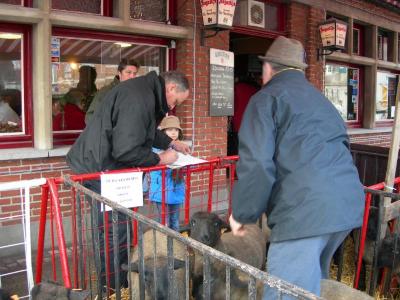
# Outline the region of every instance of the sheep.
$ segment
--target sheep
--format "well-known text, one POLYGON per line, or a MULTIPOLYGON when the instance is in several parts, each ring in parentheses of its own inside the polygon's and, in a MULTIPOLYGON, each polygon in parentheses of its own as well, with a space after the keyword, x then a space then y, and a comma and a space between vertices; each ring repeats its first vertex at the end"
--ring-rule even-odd
POLYGON ((51 300, 55 299, 62 300, 83 300, 88 298, 91 292, 87 290, 75 290, 67 288, 54 282, 43 282, 34 286, 31 290, 31 300, 51 300))
POLYGON ((370 300, 374 299, 374 298, 363 292, 358 291, 343 283, 334 280, 326 279, 322 279, 321 282, 321 298, 328 300, 370 300))
MULTIPOLYGON (((143 234, 144 266, 145 294, 145 299, 167 299, 168 293, 168 286, 169 282, 167 276, 168 272, 167 259, 167 236, 155 230, 156 248, 156 276, 154 276, 154 258, 153 249, 154 241, 153 230, 148 230, 143 234), (157 290, 154 290, 154 278, 156 278, 157 290)), ((172 289, 173 299, 184 299, 185 291, 185 258, 187 251, 183 244, 177 242, 173 242, 174 266, 174 277, 172 289)), ((131 264, 130 270, 131 272, 130 278, 131 282, 131 291, 133 299, 140 299, 139 283, 138 252, 138 248, 135 248, 130 258, 131 264)), ((193 261, 190 263, 194 256, 189 256, 189 266, 193 266, 193 261)), ((123 269, 127 270, 128 268, 124 264, 123 269)), ((191 274, 191 270, 189 268, 189 274, 191 274)))
MULTIPOLYGON (((228 227, 215 213, 201 212, 197 212, 191 217, 190 226, 190 237, 194 239, 257 268, 262 269, 265 267, 266 253, 266 246, 269 235, 269 229, 262 231, 257 224, 246 225, 247 234, 243 237, 238 237, 229 232, 221 234, 222 227, 228 227)), ((214 290, 214 299, 221 299, 215 292, 218 290, 218 294, 224 293, 225 287, 225 266, 221 263, 212 260, 211 277, 211 286, 214 290)), ((203 279, 203 260, 201 254, 195 251, 195 262, 193 276, 193 292, 196 297, 201 299, 201 283, 203 279)), ((247 284, 242 281, 239 277, 241 272, 232 271, 231 276, 232 296, 240 294, 247 293, 247 284)), ((226 298, 221 295, 223 299, 226 298)))

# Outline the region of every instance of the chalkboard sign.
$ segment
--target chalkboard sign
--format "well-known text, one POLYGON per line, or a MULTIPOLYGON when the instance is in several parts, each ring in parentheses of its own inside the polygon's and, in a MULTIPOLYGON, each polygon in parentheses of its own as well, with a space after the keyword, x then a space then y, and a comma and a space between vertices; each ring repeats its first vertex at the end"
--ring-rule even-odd
POLYGON ((233 52, 210 48, 210 116, 232 116, 234 112, 234 56, 233 52))

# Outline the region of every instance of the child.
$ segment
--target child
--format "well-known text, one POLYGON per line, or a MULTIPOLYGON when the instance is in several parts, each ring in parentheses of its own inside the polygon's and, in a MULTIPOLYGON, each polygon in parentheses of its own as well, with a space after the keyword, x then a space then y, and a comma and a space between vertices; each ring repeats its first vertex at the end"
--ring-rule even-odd
MULTIPOLYGON (((179 229, 179 214, 180 206, 183 202, 185 198, 185 185, 183 175, 181 171, 177 169, 175 170, 168 169, 165 173, 165 198, 167 218, 166 219, 168 226, 172 229, 178 231, 179 229)), ((150 201, 156 202, 159 215, 158 221, 161 222, 162 200, 162 171, 154 171, 150 173, 150 186, 149 197, 150 201)), ((168 136, 174 140, 182 140, 183 138, 182 130, 179 119, 175 116, 166 116, 161 122, 159 128, 165 132, 168 136)), ((160 150, 153 148, 154 153, 160 152, 160 150)))

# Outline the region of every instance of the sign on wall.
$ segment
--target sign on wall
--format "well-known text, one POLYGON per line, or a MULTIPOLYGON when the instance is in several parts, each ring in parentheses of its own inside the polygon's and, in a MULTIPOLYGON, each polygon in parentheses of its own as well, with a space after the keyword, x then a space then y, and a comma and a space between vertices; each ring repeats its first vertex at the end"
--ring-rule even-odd
POLYGON ((210 48, 210 116, 232 116, 234 111, 234 56, 233 52, 210 48))

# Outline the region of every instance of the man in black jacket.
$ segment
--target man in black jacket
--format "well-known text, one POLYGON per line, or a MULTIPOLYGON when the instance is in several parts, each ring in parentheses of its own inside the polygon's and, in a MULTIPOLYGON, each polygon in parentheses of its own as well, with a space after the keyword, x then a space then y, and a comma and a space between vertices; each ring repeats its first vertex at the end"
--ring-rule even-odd
MULTIPOLYGON (((93 118, 72 147, 66 157, 67 162, 72 171, 79 174, 122 169, 136 167, 143 167, 154 166, 158 164, 172 164, 177 158, 177 152, 188 153, 190 149, 184 142, 174 141, 164 133, 157 129, 157 125, 167 112, 187 99, 189 95, 189 86, 187 78, 181 73, 176 71, 165 72, 159 76, 153 71, 144 76, 124 81, 109 92, 94 113, 93 118), (156 154, 152 152, 152 147, 167 150, 162 153, 156 154)), ((120 250, 120 264, 128 262, 126 243, 127 239, 125 217, 119 214, 119 227, 118 231, 120 250)), ((112 223, 109 227, 110 260, 111 276, 110 283, 111 287, 115 288, 113 262, 112 223)), ((86 187, 98 193, 101 192, 100 182, 96 180, 84 182, 86 187)), ((105 269, 104 258, 101 258, 102 285, 105 283, 104 273, 105 269)), ((100 229, 104 220, 98 205, 98 220, 100 229)), ((100 230, 100 249, 104 249, 103 231, 100 230)), ((121 284, 126 280, 126 273, 121 272, 121 284)), ((103 256, 104 251, 100 251, 103 256)))

